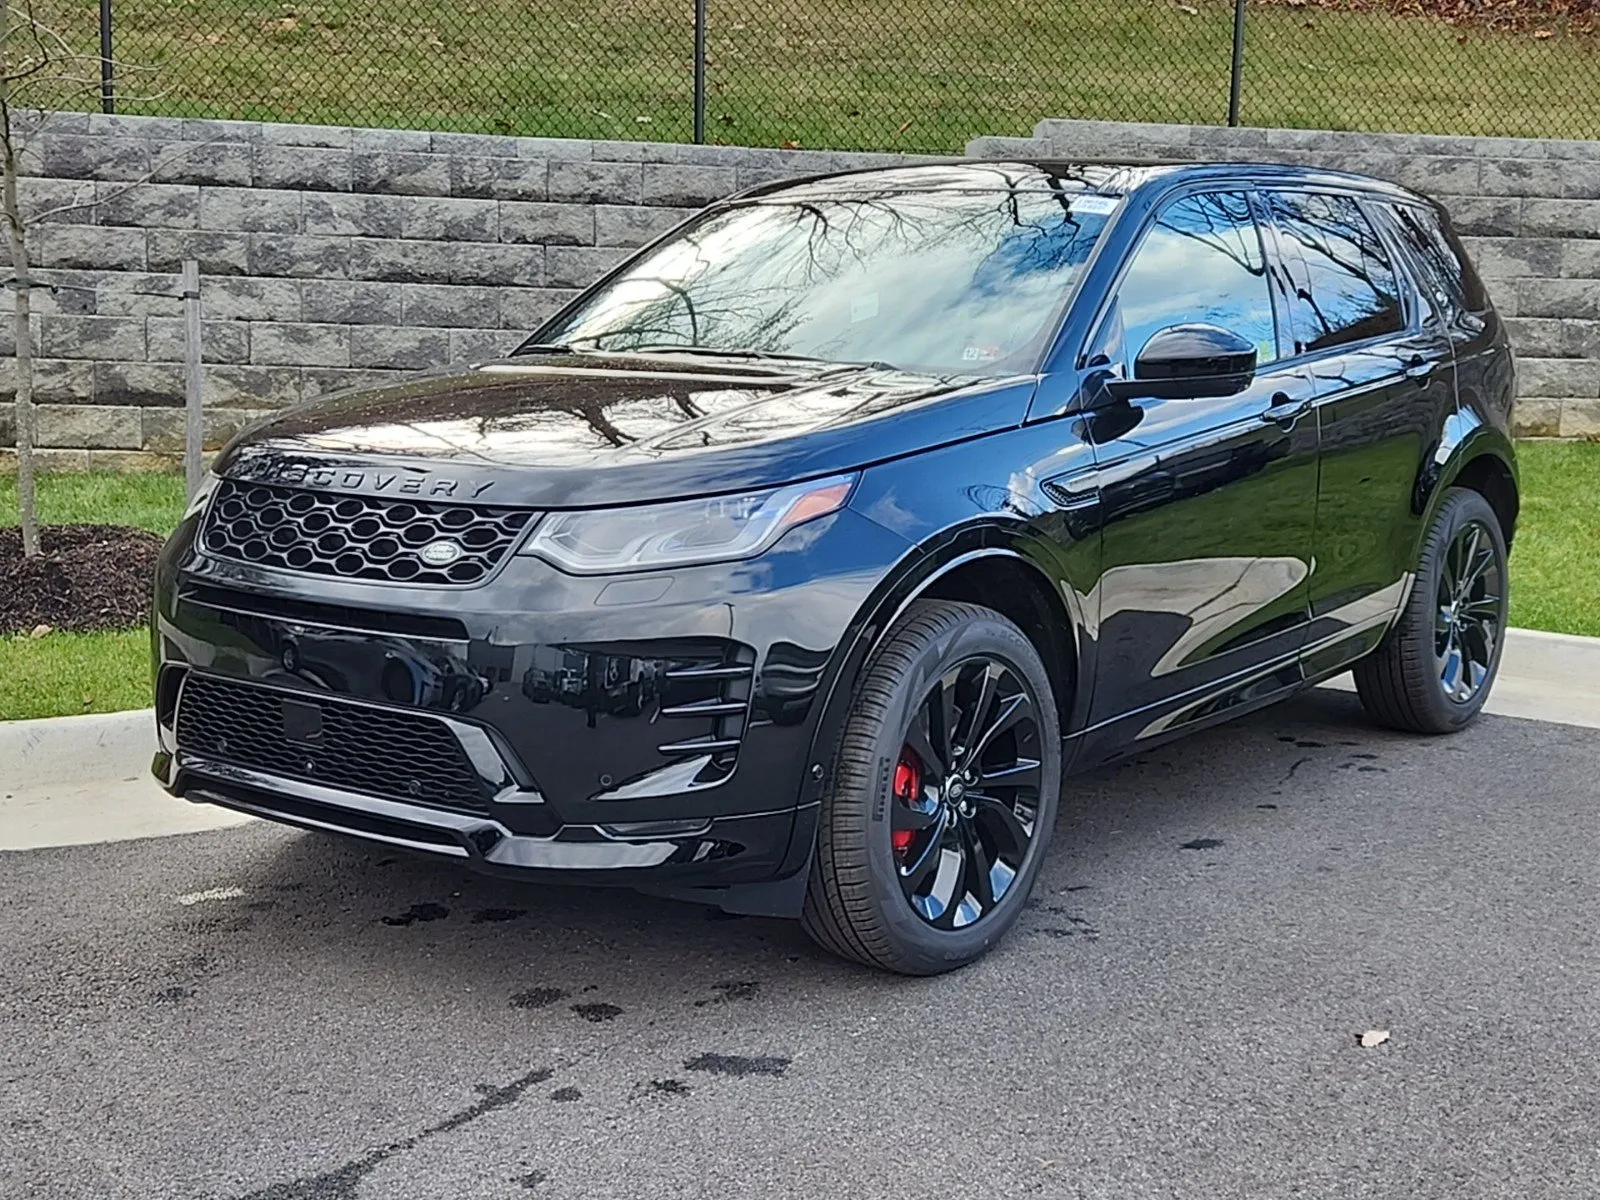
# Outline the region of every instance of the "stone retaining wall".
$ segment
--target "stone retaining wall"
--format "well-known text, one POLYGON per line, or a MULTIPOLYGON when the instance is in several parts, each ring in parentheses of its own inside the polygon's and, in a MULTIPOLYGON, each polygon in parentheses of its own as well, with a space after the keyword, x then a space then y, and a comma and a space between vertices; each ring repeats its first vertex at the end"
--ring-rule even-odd
MULTIPOLYGON (((832 169, 905 161, 895 156, 623 142, 598 142, 78 114, 55 115, 28 137, 23 200, 36 222, 28 237, 40 276, 58 290, 35 293, 40 457, 49 468, 163 466, 181 447, 184 382, 179 263, 194 256, 203 269, 206 435, 213 446, 256 415, 350 385, 395 378, 409 370, 502 352, 618 258, 710 200, 759 182, 832 169)), ((1439 196, 1450 206, 1513 329, 1520 357, 1522 431, 1545 436, 1600 434, 1600 144, 1051 121, 1028 139, 978 139, 969 154, 1113 158, 1260 158, 1338 166, 1389 177, 1439 196)), ((0 362, 0 400, 10 389, 14 358, 0 362)), ((0 410, 0 445, 12 445, 10 410, 0 410)), ((12 355, 10 321, 0 321, 0 353, 12 355)))

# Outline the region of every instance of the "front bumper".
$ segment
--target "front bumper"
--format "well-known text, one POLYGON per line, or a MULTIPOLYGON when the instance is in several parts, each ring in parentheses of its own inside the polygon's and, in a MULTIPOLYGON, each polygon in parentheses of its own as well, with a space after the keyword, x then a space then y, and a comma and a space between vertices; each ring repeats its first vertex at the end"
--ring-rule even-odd
POLYGON ((154 772, 171 793, 307 827, 331 829, 505 874, 611 884, 712 898, 740 911, 787 911, 798 905, 823 779, 811 745, 837 664, 865 605, 907 543, 849 509, 798 530, 758 560, 630 576, 573 578, 537 560, 512 558, 486 583, 470 588, 397 586, 269 571, 196 553, 194 519, 179 529, 158 566, 153 633, 160 746, 154 772))

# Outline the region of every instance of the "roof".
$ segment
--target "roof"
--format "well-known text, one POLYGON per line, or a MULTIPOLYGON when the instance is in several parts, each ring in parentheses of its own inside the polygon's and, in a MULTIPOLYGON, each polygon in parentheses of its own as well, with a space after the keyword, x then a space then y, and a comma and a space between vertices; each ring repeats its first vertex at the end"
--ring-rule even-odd
POLYGON ((1423 198, 1397 184, 1358 174, 1280 163, 1219 161, 1191 163, 1049 159, 990 161, 962 159, 868 168, 824 174, 766 184, 743 193, 738 198, 822 199, 859 195, 866 192, 945 191, 1060 191, 1064 189, 1123 196, 1158 181, 1172 183, 1216 177, 1230 181, 1248 180, 1358 189, 1416 201, 1423 198))

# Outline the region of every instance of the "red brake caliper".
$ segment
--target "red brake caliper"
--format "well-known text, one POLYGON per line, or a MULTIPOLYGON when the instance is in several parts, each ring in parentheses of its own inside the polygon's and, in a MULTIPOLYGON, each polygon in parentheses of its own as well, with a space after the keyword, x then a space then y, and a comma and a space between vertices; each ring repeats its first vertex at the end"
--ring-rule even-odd
MULTIPOLYGON (((920 797, 922 790, 922 777, 920 765, 913 752, 907 747, 902 749, 902 753, 895 770, 893 782, 893 792, 896 799, 909 806, 920 797)), ((903 856, 911 846, 914 834, 911 829, 895 829, 892 833, 892 845, 897 856, 903 856)))

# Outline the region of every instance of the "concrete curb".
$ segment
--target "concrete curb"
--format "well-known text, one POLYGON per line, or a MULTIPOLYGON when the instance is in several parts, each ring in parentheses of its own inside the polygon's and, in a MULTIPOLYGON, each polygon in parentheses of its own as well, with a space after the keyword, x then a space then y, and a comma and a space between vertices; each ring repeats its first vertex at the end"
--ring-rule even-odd
POLYGON ((0 792, 15 792, 27 788, 130 778, 148 772, 155 746, 154 709, 144 709, 127 712, 0 722, 0 792))
MULTIPOLYGON (((0 722, 0 788, 9 793, 35 787, 73 785, 141 776, 147 771, 155 748, 152 708, 123 713, 0 722)), ((1521 717, 1587 725, 1600 723, 1600 639, 1512 628, 1509 632, 1500 679, 1488 710, 1521 717)))

